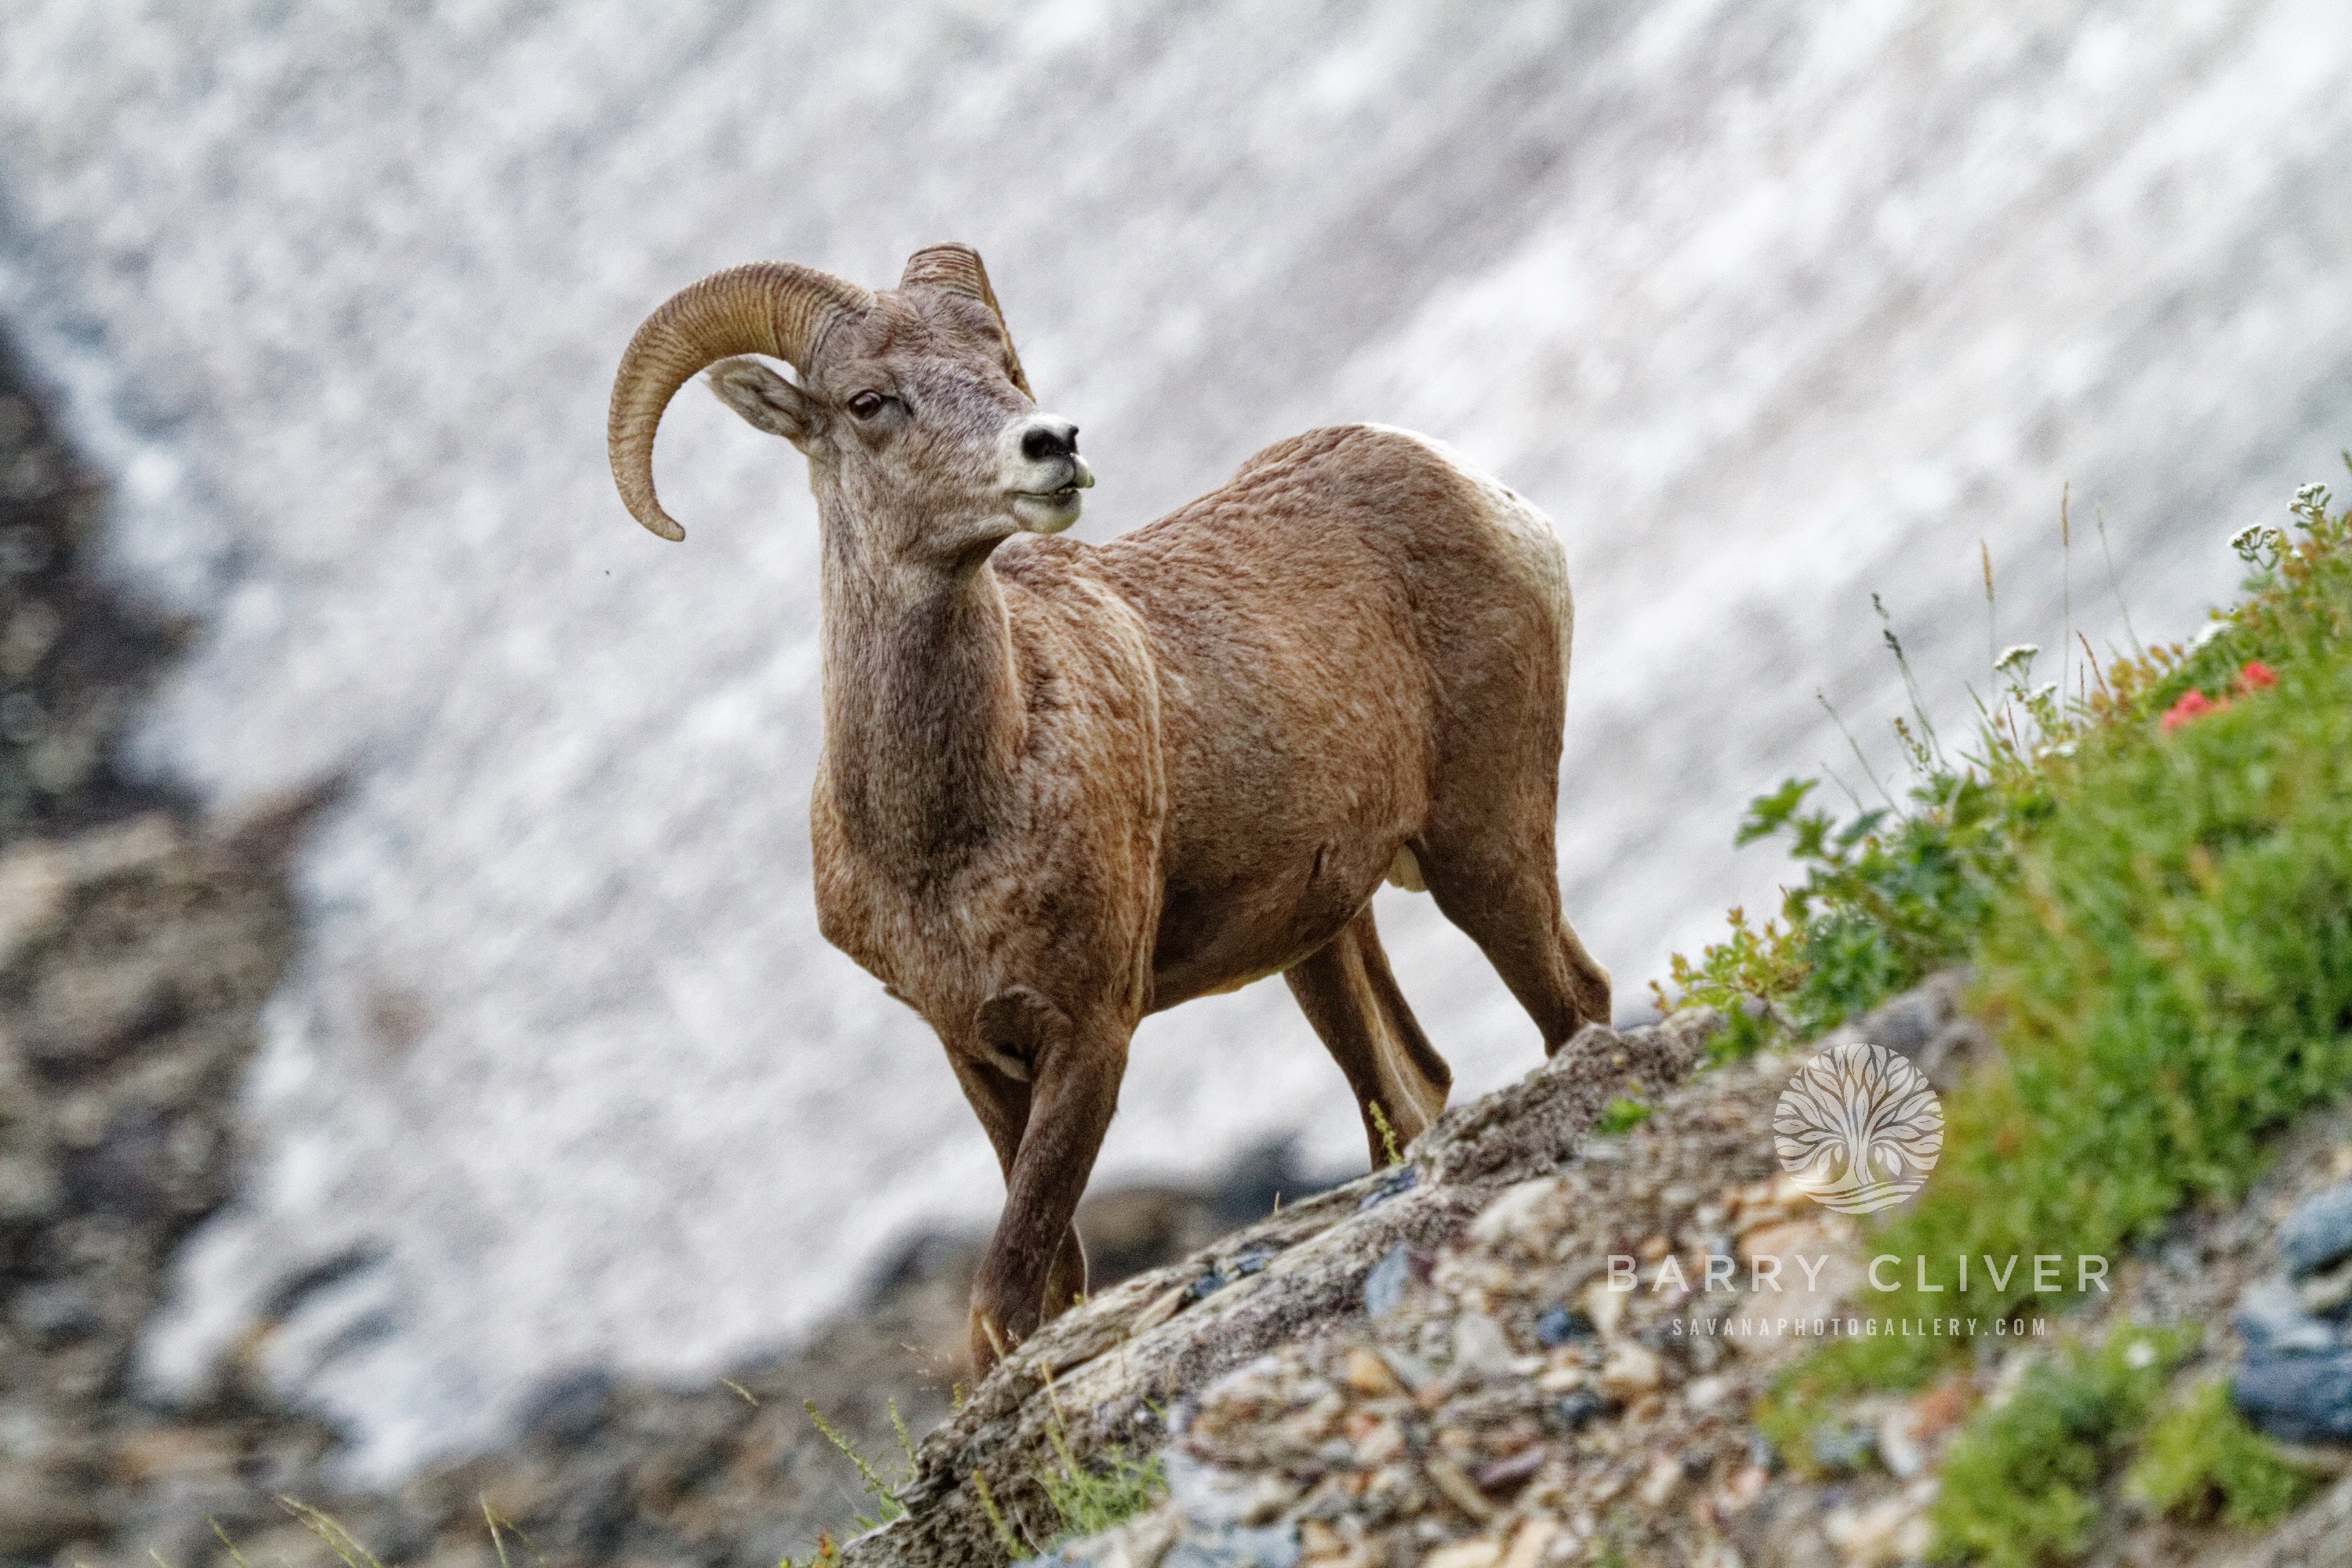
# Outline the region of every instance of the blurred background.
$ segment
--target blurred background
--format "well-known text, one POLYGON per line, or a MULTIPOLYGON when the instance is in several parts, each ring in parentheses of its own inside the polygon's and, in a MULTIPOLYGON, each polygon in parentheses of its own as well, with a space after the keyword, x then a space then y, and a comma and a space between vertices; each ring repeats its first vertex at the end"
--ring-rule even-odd
MULTIPOLYGON (((657 471, 691 542, 669 547, 631 523, 610 491, 602 441, 609 373, 636 321, 677 286, 734 261, 784 257, 883 286, 919 245, 959 238, 982 249, 1040 400, 1079 422, 1098 479, 1077 537, 1104 539, 1216 484, 1255 447, 1319 422, 1378 419, 1452 441, 1557 520, 1579 598, 1559 845, 1569 912, 1634 1012, 1668 956, 1773 900, 1775 852, 1729 847, 1748 796, 1825 763, 1876 797, 1822 698, 1899 793, 1887 719, 1906 703, 1870 598, 1880 594, 1939 715, 1958 719, 2000 644, 2039 642, 2048 679, 2070 626, 2102 651, 2187 636, 2237 573, 2225 538, 2338 467, 2352 429, 2352 13, 2328 0, 2173 4, 1105 5, 105 4, 5 0, 0 20, 0 331, 107 497, 90 547, 105 584, 174 624, 184 649, 124 723, 123 786, 224 812, 331 783, 290 858, 293 938, 233 1088, 236 1184, 176 1251, 132 1369, 150 1395, 196 1397, 233 1352, 347 1435, 350 1473, 381 1480, 497 1439, 542 1391, 589 1367, 685 1381, 812 1334, 919 1236, 993 1219, 997 1170, 925 1026, 817 937, 808 886, 807 797, 819 738, 813 515, 800 458, 689 390, 667 417, 657 471)), ((1362 1158, 1349 1097, 1277 981, 1148 1021, 1096 1184, 1208 1181, 1274 1142, 1333 1177, 1362 1158)), ((1380 911, 1404 988, 1470 1096, 1535 1065, 1536 1032, 1428 901, 1385 890, 1380 911)))

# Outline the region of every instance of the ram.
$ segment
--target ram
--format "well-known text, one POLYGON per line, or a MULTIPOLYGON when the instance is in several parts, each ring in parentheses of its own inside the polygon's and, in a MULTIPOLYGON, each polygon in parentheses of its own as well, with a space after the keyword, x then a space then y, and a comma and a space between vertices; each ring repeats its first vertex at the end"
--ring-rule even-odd
POLYGON ((1552 840, 1572 611, 1560 545, 1538 510, 1432 439, 1371 425, 1317 429, 1259 451, 1223 487, 1099 546, 1064 538, 1092 480, 1071 423, 1036 408, 978 254, 947 244, 916 253, 895 289, 877 293, 793 263, 738 266, 683 289, 639 327, 615 374, 608 433, 613 476, 630 512, 664 539, 685 537, 656 499, 651 454, 663 409, 697 373, 749 424, 788 439, 807 458, 821 532, 824 740, 811 811, 821 931, 929 1022, 1000 1159, 1008 1190, 1000 1223, 972 1285, 971 1352, 985 1368, 1086 1289, 1086 1259, 1072 1218, 1115 1108, 1133 1028, 1148 1014, 1280 973, 1355 1092, 1376 1163, 1387 1131, 1409 1141, 1444 1108, 1452 1075, 1409 1011, 1382 953, 1370 900, 1383 877, 1427 893, 1480 947, 1554 1050, 1609 1010, 1610 982, 1561 915, 1552 840))

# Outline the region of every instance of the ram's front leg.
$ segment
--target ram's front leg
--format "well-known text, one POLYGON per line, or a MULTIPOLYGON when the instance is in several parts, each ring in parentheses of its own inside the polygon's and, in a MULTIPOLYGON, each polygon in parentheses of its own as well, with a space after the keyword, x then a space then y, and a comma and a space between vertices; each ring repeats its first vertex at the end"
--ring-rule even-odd
POLYGON ((1027 1113, 1008 1166, 1006 1200, 997 1230, 973 1282, 970 1334, 975 1367, 983 1372, 1077 1297, 1086 1289, 1086 1262, 1072 1220, 1115 1108, 1133 1020, 1101 1016, 1081 1021, 1023 986, 983 1006, 983 1036, 1000 1069, 1026 1073, 1027 1113))

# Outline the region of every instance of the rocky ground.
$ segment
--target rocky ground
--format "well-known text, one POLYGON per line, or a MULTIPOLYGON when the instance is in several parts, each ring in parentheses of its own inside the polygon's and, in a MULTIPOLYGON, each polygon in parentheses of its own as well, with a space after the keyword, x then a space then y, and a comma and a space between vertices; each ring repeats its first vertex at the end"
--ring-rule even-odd
MULTIPOLYGON (((1883 1568, 1926 1562, 1943 1449, 1972 1411, 2005 1397, 2049 1340, 1987 1336, 1972 1360, 1923 1393, 1853 1400, 1805 1456, 1780 1456, 1747 1420, 1753 1399, 1809 1341, 1801 1328, 1866 1301, 1854 1223, 1819 1208, 1778 1170, 1765 1130, 1793 1063, 1769 1057, 1699 1076, 1623 1136, 1583 1139, 1559 1170, 1506 1188, 1438 1247, 1388 1253, 1365 1274, 1359 1312, 1246 1363, 1172 1408, 1169 1500, 1122 1529, 1048 1552, 1042 1568, 1533 1568, 1545 1563, 1662 1564, 1684 1568, 1883 1568), (1823 1258, 1817 1274, 1780 1290, 1709 1289, 1707 1261, 1746 1287, 1757 1257, 1823 1258), (1609 1255, 1637 1258, 1637 1289, 1609 1289, 1609 1255), (1650 1288, 1669 1258, 1692 1288, 1650 1288)), ((2315 1477, 2341 1477, 2351 1455, 2352 1394, 2341 1373, 2352 1277, 2352 1114, 2337 1110, 2300 1126, 2244 1205, 2184 1215, 2158 1243, 2116 1264, 2114 1291, 2055 1327, 2094 1338, 2121 1323, 2209 1329, 2175 1376, 2178 1386, 2221 1370, 2315 1477)), ((2277 1531, 2262 1536, 2149 1510, 2107 1487, 2105 1521, 2085 1560, 2106 1568, 2282 1568, 2352 1562, 2352 1480, 2337 1481, 2277 1531)), ((1946 975, 1843 1033, 1897 1048, 1940 1079, 1987 1045, 1956 1005, 1961 986, 1946 975)))

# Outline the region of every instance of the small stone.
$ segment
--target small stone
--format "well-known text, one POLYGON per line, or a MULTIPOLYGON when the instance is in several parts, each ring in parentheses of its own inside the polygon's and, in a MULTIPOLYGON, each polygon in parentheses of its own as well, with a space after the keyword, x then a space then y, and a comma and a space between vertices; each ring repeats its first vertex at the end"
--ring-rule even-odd
POLYGON ((1350 1389, 1368 1397, 1377 1398, 1403 1394, 1409 1391, 1384 1360, 1369 1348, 1355 1345, 1345 1353, 1340 1370, 1341 1380, 1350 1389))
POLYGON ((1129 1334, 1141 1334, 1169 1321, 1190 1301, 1189 1286, 1176 1286, 1165 1291, 1140 1312, 1130 1326, 1129 1334))
POLYGON ((1296 1568, 1301 1552, 1295 1526, 1280 1524, 1255 1528, 1232 1527, 1201 1532, 1179 1541, 1160 1561, 1160 1568, 1296 1568))
POLYGON ((1349 1543, 1328 1523, 1320 1520, 1301 1521, 1299 1537, 1305 1563, 1312 1564, 1347 1557, 1350 1552, 1349 1543))
POLYGON ((1612 1346, 1600 1375, 1601 1392, 1620 1401, 1629 1401, 1659 1387, 1664 1378, 1664 1366, 1659 1355, 1636 1342, 1628 1340, 1612 1346))
POLYGON ((2352 1300, 2352 1258, 2305 1278, 2296 1284, 2296 1294, 2302 1307, 2313 1314, 2332 1315, 2352 1300))
POLYGON ((1870 1462, 1875 1451, 1874 1436, 1868 1428, 1850 1423, 1826 1425, 1817 1429, 1812 1439, 1812 1457, 1818 1465, 1830 1471, 1853 1471, 1861 1469, 1870 1462))
POLYGON ((1436 1489, 1475 1521, 1483 1523, 1494 1518, 1496 1510, 1466 1473, 1442 1454, 1432 1454, 1423 1462, 1423 1470, 1436 1489))
POLYGON ((1212 1531, 1264 1525, 1297 1500, 1300 1489, 1277 1473, 1244 1471, 1202 1462, 1174 1447, 1164 1458, 1171 1500, 1192 1525, 1212 1531))
POLYGON ((1685 1391, 1685 1401, 1691 1409, 1703 1414, 1711 1412, 1725 1404, 1736 1390, 1733 1380, 1721 1374, 1701 1378, 1692 1383, 1685 1391))
POLYGON ((1367 1274, 1362 1287, 1367 1314, 1375 1319, 1385 1317, 1401 1305, 1412 1280, 1412 1249, 1403 1242, 1391 1248, 1367 1274))
POLYGON ((2295 1443, 2342 1442, 2352 1438, 2352 1350, 2319 1354, 2301 1354, 2251 1351, 2232 1378, 2232 1394, 2238 1409, 2249 1421, 2274 1437, 2295 1443))
POLYGON ((1549 1406, 1550 1417, 1563 1432, 1574 1432, 1607 1411, 1610 1402, 1591 1389, 1580 1388, 1570 1392, 1549 1406))
POLYGON ((1914 1429, 1912 1406, 1905 1404, 1889 1412, 1879 1423, 1874 1438, 1877 1454, 1887 1469, 1898 1479, 1907 1479, 1920 1473, 1927 1465, 1927 1456, 1914 1429))
POLYGON ((1471 1240, 1485 1246, 1506 1240, 1522 1229, 1528 1228, 1563 1184, 1558 1177, 1547 1175, 1516 1184, 1487 1205, 1468 1227, 1471 1240))
POLYGON ((1664 1453, 1653 1454, 1636 1495, 1645 1506, 1654 1510, 1662 1508, 1680 1487, 1685 1478, 1684 1467, 1676 1457, 1664 1453))
POLYGON ((1418 1184, 1417 1166, 1406 1164, 1395 1168, 1378 1181, 1373 1187, 1357 1205, 1359 1211, 1369 1209, 1413 1188, 1418 1184))
POLYGON ((2352 1254, 2352 1182, 2346 1182, 2320 1192, 2297 1205, 2277 1231, 2277 1246, 2282 1258, 2290 1274, 2303 1277, 2352 1254))
POLYGON ((1564 1304, 1550 1307, 1538 1316, 1535 1324, 1535 1333, 1539 1342, 1547 1348, 1557 1348, 1576 1339, 1596 1336, 1598 1330, 1592 1320, 1584 1314, 1564 1304))
POLYGON ((1581 1299, 1585 1315, 1595 1326, 1600 1335, 1607 1339, 1616 1334, 1629 1302, 1630 1291, 1612 1289, 1604 1280, 1595 1280, 1586 1289, 1581 1299))
POLYGON ((1762 1465, 1751 1462, 1739 1468, 1719 1489, 1717 1499, 1717 1512, 1731 1513, 1743 1511, 1760 1499, 1769 1481, 1769 1471, 1762 1465))
MULTIPOLYGON (((1138 1568, 1139 1564, 1160 1563, 1171 1543, 1180 1537, 1184 1523, 1180 1514, 1163 1505, 1096 1536, 1063 1545, 1055 1552, 1030 1561, 1028 1568, 1138 1568)), ((440 1563, 448 1560, 437 1556, 428 1561, 440 1563)))
POLYGON ((1409 1393, 1417 1396, 1435 1385, 1436 1375, 1426 1363, 1409 1352, 1396 1349, 1383 1348, 1377 1352, 1409 1393))
POLYGON ((2334 1329, 2305 1310, 2295 1289, 2283 1279, 2273 1277, 2252 1281, 2241 1295, 2232 1322, 2251 1352, 2282 1354, 2323 1353, 2336 1347, 2337 1341, 2334 1329))
POLYGON ((1536 1385, 1539 1391, 1549 1394, 1564 1394, 1584 1386, 1588 1381, 1588 1372, 1580 1363, 1570 1362, 1551 1365, 1536 1379, 1536 1385))
POLYGON ((1420 1568, 1496 1568, 1503 1556, 1503 1543, 1491 1536, 1480 1535, 1440 1546, 1421 1559, 1420 1568))
POLYGON ((1537 1568, 1563 1527, 1557 1521, 1542 1514, 1525 1519, 1511 1539, 1499 1568, 1537 1568))
POLYGON ((1540 1443, 1530 1445, 1514 1453, 1490 1461, 1476 1470, 1472 1479, 1483 1492, 1497 1492, 1528 1478, 1540 1468, 1549 1455, 1549 1450, 1540 1443))
POLYGON ((1466 1310, 1454 1321, 1453 1340, 1453 1373, 1457 1380, 1498 1378, 1513 1374, 1516 1358, 1501 1327, 1489 1314, 1466 1310))
POLYGON ((1865 1508, 1854 1503, 1833 1510, 1824 1521, 1823 1535, 1840 1549, 1844 1562, 1851 1568, 1875 1568, 1898 1562, 1902 1554, 1901 1542, 1918 1510, 1908 1498, 1897 1495, 1865 1508))
POLYGON ((1402 1424, 1391 1417, 1381 1421, 1356 1445, 1354 1458, 1357 1468, 1375 1470, 1402 1451, 1408 1443, 1402 1424))

